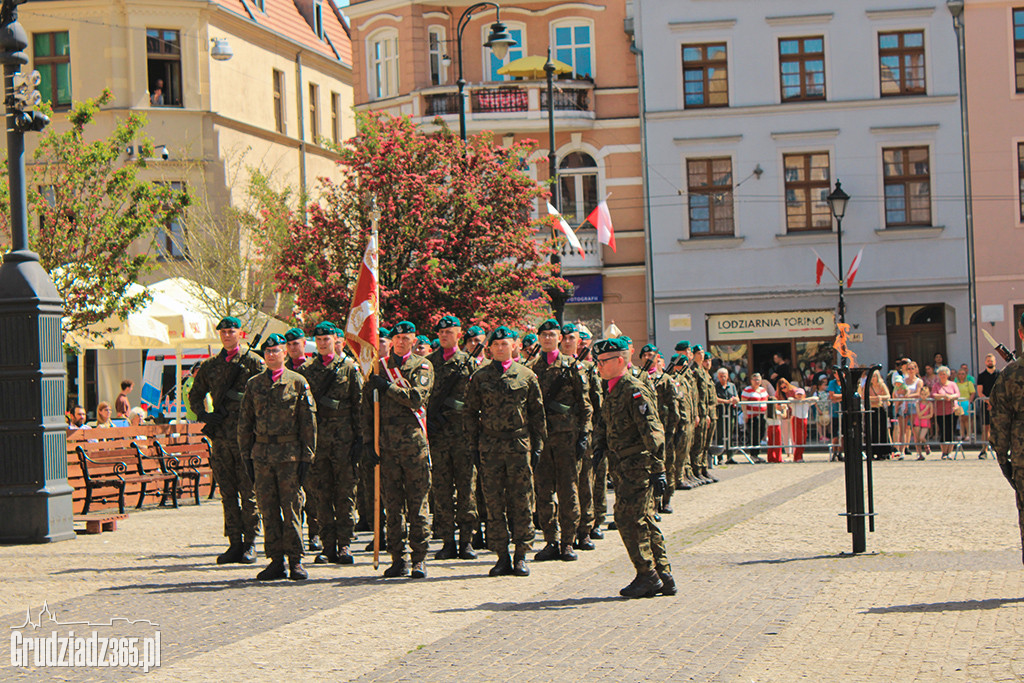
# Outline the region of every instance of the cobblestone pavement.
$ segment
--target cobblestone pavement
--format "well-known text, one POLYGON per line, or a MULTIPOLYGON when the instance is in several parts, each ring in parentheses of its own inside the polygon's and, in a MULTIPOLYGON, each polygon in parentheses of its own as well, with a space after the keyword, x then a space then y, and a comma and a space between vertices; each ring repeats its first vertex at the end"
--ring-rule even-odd
POLYGON ((0 547, 0 565, 6 569, 0 603, 2 622, 16 628, 46 602, 60 620, 147 619, 161 626, 162 666, 146 674, 124 670, 15 668, 5 654, 0 680, 123 680, 135 673, 146 681, 210 680, 396 680, 835 681, 1014 681, 1024 679, 1024 577, 1012 494, 992 460, 889 462, 875 465, 877 532, 868 535, 868 553, 853 557, 841 513, 844 496, 842 464, 818 460, 802 464, 724 466, 716 470, 723 482, 674 496, 675 511, 662 522, 680 591, 678 596, 626 602, 616 594, 634 575, 615 532, 574 563, 533 563, 530 578, 485 576, 495 557, 484 552, 478 561, 429 562, 427 580, 382 580, 362 552, 353 567, 309 565, 310 581, 257 583, 253 578, 261 566, 215 566, 212 558, 222 550, 219 504, 133 513, 117 532, 52 545, 0 547))

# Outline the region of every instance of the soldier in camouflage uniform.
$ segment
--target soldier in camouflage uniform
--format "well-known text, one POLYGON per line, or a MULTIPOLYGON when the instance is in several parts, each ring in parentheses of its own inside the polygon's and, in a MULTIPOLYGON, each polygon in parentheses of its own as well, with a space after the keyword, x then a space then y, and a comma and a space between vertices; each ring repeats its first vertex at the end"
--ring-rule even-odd
POLYGON ((708 453, 717 423, 717 392, 714 386, 714 381, 704 366, 704 349, 699 345, 694 345, 692 349, 693 353, 693 373, 696 380, 699 398, 700 425, 695 431, 693 446, 691 450, 691 465, 695 477, 702 480, 705 484, 718 482, 717 478, 710 474, 708 468, 708 453))
MULTIPOLYGON (((302 490, 303 500, 302 506, 306 521, 308 536, 308 548, 310 552, 317 552, 321 550, 320 529, 317 518, 318 503, 316 499, 317 492, 314 484, 313 477, 307 477, 302 490)), ((285 365, 288 369, 306 375, 301 371, 307 360, 305 355, 306 339, 304 331, 296 327, 288 330, 283 334, 287 356, 285 365)))
MULTIPOLYGON (((1019 358, 1007 366, 997 378, 990 394, 989 403, 991 418, 990 441, 1000 468, 1014 490, 1022 542, 1022 561, 1024 561, 1024 358, 1019 358)), ((1024 314, 1022 314, 1017 329, 1018 337, 1024 341, 1024 314)))
MULTIPOLYGON (((673 473, 675 466, 675 446, 674 439, 675 431, 679 425, 679 389, 672 376, 661 370, 659 350, 652 344, 647 344, 641 350, 641 359, 646 364, 650 362, 649 372, 655 387, 658 413, 664 429, 665 437, 664 459, 666 472, 673 473)), ((655 501, 658 511, 670 515, 673 511, 670 500, 675 487, 669 485, 660 499, 655 501)))
POLYGON ((681 476, 682 485, 676 488, 688 490, 707 483, 703 479, 696 476, 692 461, 693 446, 696 436, 696 430, 700 420, 700 396, 698 388, 699 380, 695 373, 692 350, 688 341, 681 341, 676 346, 681 356, 680 360, 682 368, 677 375, 681 390, 680 419, 685 421, 686 429, 680 428, 681 433, 677 448, 678 457, 677 476, 681 476))
MULTIPOLYGON (((380 406, 380 462, 381 492, 387 519, 387 545, 393 564, 383 573, 386 578, 405 576, 423 579, 426 575, 425 561, 430 537, 427 504, 430 488, 430 459, 426 433, 426 407, 433 384, 433 370, 427 359, 412 353, 416 340, 416 329, 414 323, 403 321, 395 325, 391 334, 391 352, 381 364, 380 374, 371 374, 366 386, 378 393, 380 406), (411 571, 405 560, 406 539, 410 548, 411 571)), ((373 403, 370 395, 367 411, 366 434, 373 434, 373 403)))
POLYGON ((595 347, 599 371, 607 386, 602 407, 603 418, 596 436, 595 451, 606 456, 612 469, 616 496, 614 512, 620 535, 637 573, 635 579, 619 592, 628 598, 650 597, 660 592, 667 595, 674 594, 676 589, 662 535, 654 520, 654 501, 662 496, 667 486, 663 457, 664 433, 652 395, 628 369, 629 348, 620 338, 600 341, 595 347))
POLYGON ((360 420, 361 416, 362 376, 356 364, 344 354, 338 355, 334 349, 338 330, 333 323, 324 320, 313 329, 317 353, 304 364, 301 372, 310 384, 317 409, 317 450, 311 478, 317 498, 317 517, 320 522, 322 552, 313 560, 317 563, 353 564, 349 545, 354 536, 354 512, 356 479, 363 446, 360 420))
POLYGON ((254 480, 257 498, 265 525, 265 554, 272 562, 256 576, 260 580, 271 580, 285 577, 284 555, 289 557, 288 575, 294 580, 304 580, 309 576, 301 564, 303 553, 301 521, 301 486, 313 460, 316 449, 316 409, 308 383, 302 375, 285 368, 286 353, 284 336, 272 333, 262 346, 268 369, 254 377, 247 383, 238 420, 237 435, 239 449, 244 455, 247 469, 254 480))
POLYGON ((239 345, 241 324, 238 318, 228 316, 216 325, 223 347, 220 353, 202 362, 198 369, 188 398, 190 407, 200 421, 212 426, 213 431, 210 464, 216 482, 220 489, 224 518, 224 534, 229 540, 229 549, 217 557, 217 564, 238 563, 252 564, 257 560, 254 542, 259 524, 255 492, 238 446, 237 433, 238 414, 246 383, 263 370, 263 360, 254 351, 243 351, 239 345), (205 409, 205 398, 208 393, 213 399, 214 412, 208 414, 205 409), (237 368, 237 379, 228 387, 228 384, 237 368))
MULTIPOLYGON (((579 365, 586 381, 588 399, 592 408, 591 418, 586 428, 587 448, 580 462, 580 472, 578 482, 578 493, 580 504, 580 518, 574 548, 578 550, 591 550, 595 548, 593 539, 602 537, 604 533, 597 529, 597 536, 592 536, 595 526, 593 454, 593 439, 594 423, 599 414, 601 395, 600 379, 597 375, 595 364, 590 360, 580 360, 579 365)), ((558 349, 564 354, 577 357, 581 354, 589 355, 589 349, 581 350, 579 330, 574 323, 566 323, 562 329, 562 341, 558 349)))
MULTIPOLYGON (((360 458, 356 496, 359 521, 355 531, 373 531, 374 511, 374 464, 372 421, 373 417, 372 408, 372 395, 368 386, 364 384, 363 401, 364 414, 369 411, 365 419, 370 420, 371 430, 363 433, 362 440, 366 447, 366 454, 372 457, 360 458)), ((378 357, 382 359, 388 358, 390 351, 390 330, 384 327, 379 327, 378 346, 378 357)), ((365 548, 365 552, 372 552, 374 544, 372 538, 365 548)), ((382 548, 384 546, 384 533, 381 537, 382 548)), ((382 530, 384 527, 382 510, 382 530)))
POLYGON ((547 436, 539 462, 533 470, 539 522, 547 545, 534 556, 536 561, 559 559, 566 561, 576 560, 577 556, 573 549, 580 520, 578 489, 580 462, 588 447, 588 433, 592 413, 584 371, 574 357, 561 354, 557 348, 561 338, 561 327, 556 320, 550 319, 539 325, 538 334, 541 351, 527 366, 537 375, 541 387, 547 421, 547 436))
MULTIPOLYGON (((588 466, 591 471, 592 492, 591 497, 593 508, 593 519, 588 521, 590 525, 590 537, 594 540, 604 539, 604 533, 602 528, 606 523, 608 507, 607 502, 608 464, 606 458, 597 459, 593 457, 593 435, 598 427, 598 422, 601 418, 602 382, 597 371, 596 360, 592 353, 590 357, 592 365, 589 389, 592 408, 592 432, 589 447, 590 454, 588 466)), ((578 326, 581 345, 592 349, 592 335, 585 325, 578 326)), ((584 523, 581 510, 581 525, 584 523)))
POLYGON ((490 571, 491 576, 511 574, 524 577, 530 573, 525 558, 534 537, 531 506, 533 479, 532 465, 539 461, 547 433, 544 409, 539 382, 535 374, 523 365, 512 361, 514 333, 502 325, 491 332, 489 342, 492 360, 473 375, 467 387, 464 414, 467 441, 482 473, 487 507, 486 535, 489 546, 498 556, 498 561, 490 571), (509 557, 510 528, 515 550, 514 558, 509 557))
POLYGON ((428 357, 434 371, 434 388, 431 393, 427 411, 428 433, 432 457, 433 516, 435 528, 444 542, 434 559, 477 559, 472 547, 472 537, 478 522, 475 486, 476 475, 472 458, 466 446, 462 415, 467 384, 476 367, 474 360, 478 349, 472 349, 473 356, 458 349, 457 344, 461 335, 461 321, 455 316, 447 315, 442 317, 435 327, 441 346, 428 357), (459 545, 455 542, 456 521, 459 529, 459 545))

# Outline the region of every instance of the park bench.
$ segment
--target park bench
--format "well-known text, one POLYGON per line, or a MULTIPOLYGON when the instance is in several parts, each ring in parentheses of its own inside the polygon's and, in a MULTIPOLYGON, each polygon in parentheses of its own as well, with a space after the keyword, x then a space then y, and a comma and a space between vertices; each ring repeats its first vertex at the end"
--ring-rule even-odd
POLYGON ((170 497, 174 506, 178 506, 177 498, 180 482, 179 477, 169 463, 169 459, 150 441, 152 427, 128 428, 95 429, 77 433, 78 438, 73 443, 69 438, 69 447, 74 443, 85 492, 82 515, 88 514, 98 490, 111 489, 117 493, 119 514, 125 514, 125 496, 129 487, 138 494, 137 508, 141 508, 148 493, 161 493, 161 506, 170 497), (162 490, 149 490, 150 483, 159 486, 162 490))
POLYGON ((201 503, 201 484, 204 479, 208 480, 209 486, 208 498, 213 498, 216 488, 216 484, 210 464, 211 442, 199 430, 200 424, 180 425, 181 433, 169 434, 165 436, 157 435, 154 441, 155 445, 163 455, 167 463, 177 474, 181 482, 181 496, 190 492, 194 496, 196 505, 201 503))

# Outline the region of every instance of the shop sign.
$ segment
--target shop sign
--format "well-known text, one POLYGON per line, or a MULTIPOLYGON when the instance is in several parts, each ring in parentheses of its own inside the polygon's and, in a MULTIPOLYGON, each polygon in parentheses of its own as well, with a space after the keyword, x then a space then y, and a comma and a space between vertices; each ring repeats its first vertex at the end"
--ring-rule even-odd
POLYGON ((594 303, 603 301, 603 276, 599 275, 577 275, 564 277, 574 284, 574 291, 572 297, 568 299, 567 303, 571 304, 584 303, 594 303))
POLYGON ((733 314, 709 315, 707 319, 709 342, 722 342, 761 339, 811 338, 835 337, 836 332, 834 311, 830 310, 817 310, 815 311, 761 312, 733 314))

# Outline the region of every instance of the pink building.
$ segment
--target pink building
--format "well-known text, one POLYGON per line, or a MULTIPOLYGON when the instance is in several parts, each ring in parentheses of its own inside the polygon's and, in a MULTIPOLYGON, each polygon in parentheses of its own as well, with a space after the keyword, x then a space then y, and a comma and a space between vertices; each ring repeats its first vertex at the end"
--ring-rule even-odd
MULTIPOLYGON (((966 0, 964 17, 966 40, 968 97, 971 151, 971 170, 975 235, 975 252, 979 332, 984 329, 1009 347, 1015 342, 1019 352, 1021 345, 1015 333, 1016 322, 1024 310, 1024 177, 1024 0, 966 0)), ((981 355, 989 352, 990 348, 983 337, 978 342, 981 355)))

